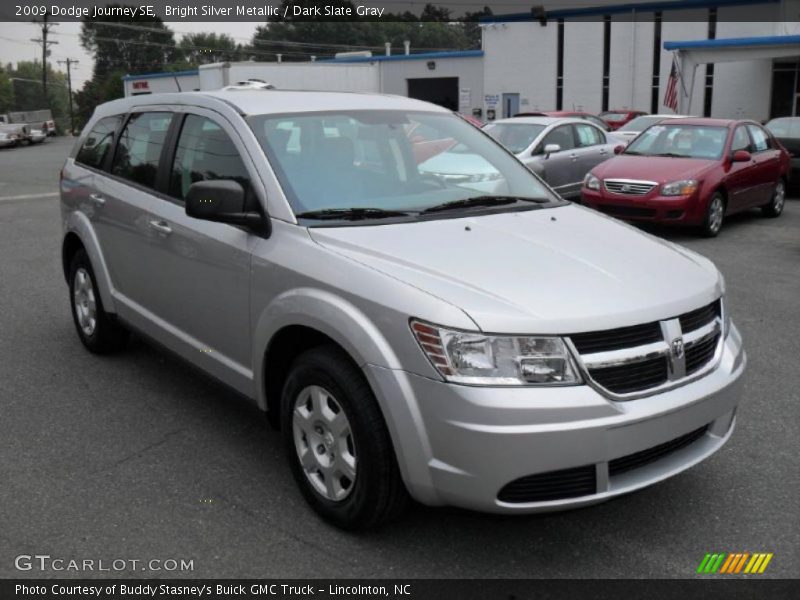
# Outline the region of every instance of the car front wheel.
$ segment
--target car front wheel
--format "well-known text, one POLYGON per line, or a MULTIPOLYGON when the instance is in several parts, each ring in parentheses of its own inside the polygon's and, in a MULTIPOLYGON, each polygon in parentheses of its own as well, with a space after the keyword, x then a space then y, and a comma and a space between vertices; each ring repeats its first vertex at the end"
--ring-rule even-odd
POLYGON ((714 237, 718 235, 723 223, 725 211, 725 201, 721 193, 716 192, 709 202, 705 219, 701 228, 702 234, 707 237, 714 237))
POLYGON ((334 346, 322 346, 308 351, 297 358, 291 368, 282 395, 281 417, 286 451, 295 480, 312 508, 325 519, 344 529, 361 530, 375 527, 399 515, 407 504, 408 496, 402 481, 387 427, 373 394, 363 374, 341 350, 334 346))
POLYGON ((779 179, 776 185, 769 203, 762 207, 762 212, 765 216, 774 218, 779 216, 783 211, 785 205, 786 183, 781 179, 779 179))

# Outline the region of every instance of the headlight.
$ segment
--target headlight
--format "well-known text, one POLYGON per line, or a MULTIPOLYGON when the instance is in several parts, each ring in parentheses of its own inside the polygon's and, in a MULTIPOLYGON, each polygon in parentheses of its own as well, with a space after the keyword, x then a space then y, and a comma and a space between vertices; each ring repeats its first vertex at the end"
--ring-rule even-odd
POLYGON ((599 179, 591 173, 587 173, 584 179, 584 186, 588 189, 596 191, 600 189, 600 179, 599 179))
POLYGON ((692 194, 698 189, 698 182, 695 180, 680 180, 665 184, 661 189, 661 195, 666 196, 687 196, 692 194))
POLYGON ((576 366, 565 343, 560 337, 540 336, 497 336, 474 332, 456 331, 412 320, 411 329, 422 350, 439 373, 449 382, 476 385, 514 386, 533 385, 573 385, 581 383, 576 366))
POLYGON ((723 339, 726 339, 730 331, 731 327, 731 319, 726 302, 724 296, 720 298, 721 311, 723 322, 723 326, 722 335, 723 339))

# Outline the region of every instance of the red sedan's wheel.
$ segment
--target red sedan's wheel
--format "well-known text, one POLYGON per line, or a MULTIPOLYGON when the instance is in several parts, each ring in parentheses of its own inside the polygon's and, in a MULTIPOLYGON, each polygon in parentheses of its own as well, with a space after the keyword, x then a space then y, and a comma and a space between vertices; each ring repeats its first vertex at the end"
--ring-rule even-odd
POLYGON ((769 203, 762 207, 762 212, 764 216, 771 217, 778 217, 783 211, 785 200, 786 186, 783 179, 779 179, 776 185, 771 199, 769 203))
POLYGON ((702 234, 707 237, 716 237, 721 229, 724 220, 725 210, 725 200, 721 193, 716 192, 709 202, 704 222, 701 228, 702 234))

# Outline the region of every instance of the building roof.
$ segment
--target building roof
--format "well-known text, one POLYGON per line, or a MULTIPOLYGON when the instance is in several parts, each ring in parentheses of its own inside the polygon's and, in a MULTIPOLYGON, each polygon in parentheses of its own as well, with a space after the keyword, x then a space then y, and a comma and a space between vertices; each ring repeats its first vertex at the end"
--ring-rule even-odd
POLYGON ((477 58, 485 56, 483 50, 463 50, 461 51, 452 51, 421 53, 384 55, 364 56, 348 56, 337 58, 325 59, 321 59, 315 62, 357 63, 384 62, 416 60, 438 60, 450 58, 477 58))
MULTIPOLYGON (((578 8, 548 10, 544 11, 544 17, 548 20, 553 20, 630 13, 662 12, 682 10, 768 4, 777 4, 782 0, 689 0, 669 1, 658 0, 651 2, 639 2, 610 5, 602 5, 578 8)), ((534 17, 531 11, 526 12, 496 15, 479 18, 480 23, 525 22, 535 22, 539 20, 538 16, 534 17)))
POLYGON ((188 70, 168 72, 162 72, 138 74, 129 74, 122 77, 123 82, 124 81, 146 79, 164 78, 168 77, 196 76, 200 73, 198 69, 188 70))
POLYGON ((665 41, 663 45, 665 50, 715 49, 726 48, 745 48, 773 46, 796 45, 800 47, 800 35, 784 35, 782 36, 772 36, 710 39, 700 40, 674 41, 665 41))

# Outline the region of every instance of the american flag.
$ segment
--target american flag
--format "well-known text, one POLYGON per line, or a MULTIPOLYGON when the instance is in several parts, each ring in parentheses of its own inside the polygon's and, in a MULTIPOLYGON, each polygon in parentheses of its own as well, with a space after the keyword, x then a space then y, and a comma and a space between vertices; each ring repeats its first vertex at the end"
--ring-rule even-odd
POLYGON ((678 85, 679 73, 677 65, 677 59, 674 55, 664 99, 664 105, 677 113, 678 105, 678 85))

